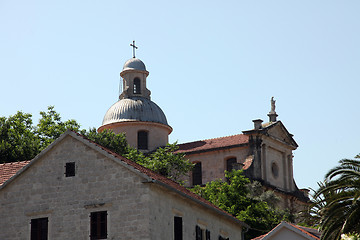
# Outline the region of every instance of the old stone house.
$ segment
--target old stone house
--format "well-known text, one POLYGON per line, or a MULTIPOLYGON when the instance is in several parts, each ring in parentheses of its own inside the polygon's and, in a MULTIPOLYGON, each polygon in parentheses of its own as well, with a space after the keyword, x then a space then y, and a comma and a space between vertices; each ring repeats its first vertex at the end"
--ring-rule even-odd
POLYGON ((169 239, 181 240, 196 239, 243 239, 242 235, 248 226, 180 185, 100 146, 69 130, 31 161, 0 164, 0 240, 20 239, 19 240, 29 239, 33 240, 40 239, 146 239, 150 240, 169 239))

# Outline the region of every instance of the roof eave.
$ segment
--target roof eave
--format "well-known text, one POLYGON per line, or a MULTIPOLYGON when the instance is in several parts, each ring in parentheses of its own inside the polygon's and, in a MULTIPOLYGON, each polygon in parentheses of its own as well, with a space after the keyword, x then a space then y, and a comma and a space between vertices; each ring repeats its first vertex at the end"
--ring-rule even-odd
POLYGON ((248 142, 245 143, 232 145, 221 147, 212 148, 200 150, 191 151, 183 150, 185 151, 178 150, 179 153, 190 154, 194 154, 208 152, 216 151, 225 149, 229 149, 238 147, 242 147, 248 145, 248 142))

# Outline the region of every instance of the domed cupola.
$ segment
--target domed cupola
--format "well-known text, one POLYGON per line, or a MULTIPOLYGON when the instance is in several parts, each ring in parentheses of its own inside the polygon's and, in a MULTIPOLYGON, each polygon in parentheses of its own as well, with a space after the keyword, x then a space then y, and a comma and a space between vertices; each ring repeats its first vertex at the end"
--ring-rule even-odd
POLYGON ((151 92, 146 88, 146 79, 149 74, 144 63, 139 59, 135 57, 126 61, 120 74, 123 79, 123 91, 120 95, 118 101, 109 108, 104 117, 102 126, 97 129, 100 132, 106 129, 110 129, 117 133, 125 133, 129 145, 145 152, 151 151, 159 147, 164 146, 168 143, 168 135, 172 132, 172 128, 168 125, 166 117, 162 110, 157 104, 150 100, 150 96, 151 92))

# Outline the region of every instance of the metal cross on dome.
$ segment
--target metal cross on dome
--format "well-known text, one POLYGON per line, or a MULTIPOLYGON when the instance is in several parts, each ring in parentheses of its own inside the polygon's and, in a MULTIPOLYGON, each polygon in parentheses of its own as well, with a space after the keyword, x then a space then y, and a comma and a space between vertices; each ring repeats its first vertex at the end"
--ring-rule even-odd
POLYGON ((135 49, 139 49, 138 48, 135 44, 135 41, 133 41, 133 43, 129 45, 132 47, 133 47, 133 58, 135 58, 135 49))

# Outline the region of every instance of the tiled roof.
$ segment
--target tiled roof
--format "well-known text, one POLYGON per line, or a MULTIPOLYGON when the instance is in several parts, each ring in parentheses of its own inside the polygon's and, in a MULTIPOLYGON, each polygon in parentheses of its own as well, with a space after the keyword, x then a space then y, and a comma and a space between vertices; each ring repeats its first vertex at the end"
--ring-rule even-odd
POLYGON ((304 226, 295 225, 290 223, 288 223, 292 226, 298 229, 304 233, 314 238, 315 239, 320 239, 321 233, 317 230, 312 228, 302 227, 304 226))
POLYGON ((279 224, 274 228, 266 234, 260 236, 252 239, 250 240, 262 240, 266 237, 271 233, 275 231, 277 231, 280 226, 288 225, 295 228, 308 236, 312 239, 316 240, 320 240, 320 237, 321 233, 315 229, 303 227, 298 225, 295 225, 287 222, 283 222, 279 224))
POLYGON ((187 153, 198 152, 214 150, 229 147, 241 145, 246 144, 250 141, 248 135, 240 134, 236 135, 210 139, 191 142, 187 143, 179 144, 179 149, 176 151, 179 153, 187 153))
POLYGON ((19 161, 21 162, 16 162, 6 163, 0 164, 0 185, 1 185, 6 181, 12 177, 14 175, 21 169, 29 163, 31 161, 19 161))

